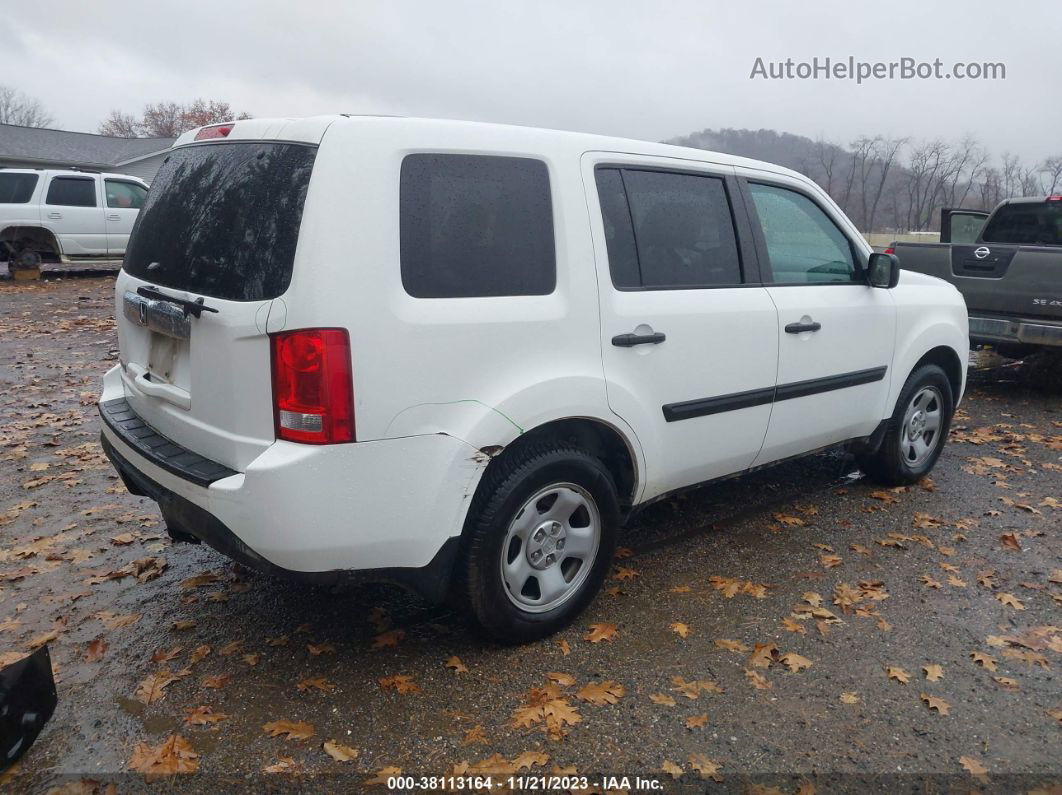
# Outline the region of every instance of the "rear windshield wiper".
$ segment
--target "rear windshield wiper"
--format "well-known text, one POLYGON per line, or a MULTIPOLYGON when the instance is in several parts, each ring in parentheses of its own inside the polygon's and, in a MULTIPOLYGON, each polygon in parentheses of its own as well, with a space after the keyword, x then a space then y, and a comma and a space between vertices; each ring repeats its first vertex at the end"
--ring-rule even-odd
POLYGON ((192 315, 198 319, 204 311, 218 313, 218 309, 205 305, 203 296, 193 301, 168 295, 151 286, 141 286, 135 291, 141 296, 174 304, 182 308, 185 317, 192 315))

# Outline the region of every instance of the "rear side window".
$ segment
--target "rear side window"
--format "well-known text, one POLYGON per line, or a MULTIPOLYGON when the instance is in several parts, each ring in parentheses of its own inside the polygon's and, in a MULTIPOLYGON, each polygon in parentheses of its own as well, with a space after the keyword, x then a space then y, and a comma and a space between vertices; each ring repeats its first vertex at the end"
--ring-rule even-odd
POLYGON ((815 202, 798 192, 774 186, 750 183, 749 187, 765 240, 773 281, 782 284, 793 284, 833 282, 852 283, 856 273, 852 247, 847 237, 815 202))
POLYGON ((116 180, 106 179, 105 183, 106 193, 106 203, 109 208, 126 209, 140 209, 147 193, 146 189, 139 184, 116 180))
POLYGON ((597 169, 596 177, 604 224, 612 281, 618 289, 655 289, 688 288, 736 285, 742 282, 741 266, 733 220, 724 181, 718 177, 631 169, 597 169))
POLYGON ((444 154, 413 154, 403 160, 400 179, 400 237, 402 282, 407 294, 419 298, 438 298, 543 295, 553 292, 557 280, 552 205, 548 170, 542 160, 514 157, 444 154))
POLYGON ((95 180, 91 178, 67 177, 54 177, 49 185, 45 204, 60 206, 91 207, 97 206, 95 180))
POLYGON ((274 299, 286 291, 291 279, 304 204, 316 155, 316 147, 293 143, 229 142, 187 146, 173 151, 159 169, 134 226, 123 267, 132 275, 159 285, 224 299, 245 301, 274 299))
POLYGON ((34 191, 39 178, 37 174, 15 173, 0 173, 0 204, 15 204, 28 203, 34 191))
POLYGON ((1062 201, 1054 200, 1049 202, 1035 203, 1015 203, 1001 206, 989 220, 982 237, 984 242, 997 243, 1009 243, 1023 245, 1062 245, 1062 201))

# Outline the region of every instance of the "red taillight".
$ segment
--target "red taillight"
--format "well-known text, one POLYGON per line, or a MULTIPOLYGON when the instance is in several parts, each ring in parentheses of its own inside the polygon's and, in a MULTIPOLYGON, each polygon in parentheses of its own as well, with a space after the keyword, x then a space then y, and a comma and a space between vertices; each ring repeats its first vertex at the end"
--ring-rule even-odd
POLYGON ((271 348, 274 408, 277 438, 290 441, 314 444, 329 444, 355 441, 355 431, 350 346, 347 331, 343 329, 305 329, 271 335, 271 348))
POLYGON ((194 139, 195 141, 208 139, 223 138, 228 136, 234 127, 232 123, 204 127, 197 133, 194 139))
POLYGON ((888 247, 884 249, 883 253, 890 255, 894 255, 895 253, 895 248, 893 247, 888 247))
POLYGON ((1045 201, 1062 201, 1062 195, 1057 195, 1053 196, 1048 196, 1045 201))

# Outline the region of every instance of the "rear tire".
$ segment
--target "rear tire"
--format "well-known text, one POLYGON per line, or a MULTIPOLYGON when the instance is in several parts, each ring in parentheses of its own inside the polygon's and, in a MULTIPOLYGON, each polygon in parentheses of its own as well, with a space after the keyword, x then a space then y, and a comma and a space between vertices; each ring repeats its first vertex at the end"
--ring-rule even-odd
POLYGON ((463 539, 456 594, 481 629, 491 637, 506 643, 523 643, 543 638, 565 627, 592 601, 607 575, 614 552, 619 521, 619 501, 612 476, 601 460, 568 442, 546 441, 496 462, 487 472, 470 510, 463 539))
POLYGON ((15 269, 34 269, 40 266, 42 259, 41 255, 36 251, 28 249, 24 249, 15 256, 10 262, 9 269, 13 263, 15 269))
POLYGON ((947 438, 954 409, 954 399, 950 383, 944 371, 938 365, 928 364, 916 369, 908 378, 901 392, 882 443, 874 454, 857 456, 861 469, 874 480, 883 484, 896 486, 915 483, 931 471, 939 457, 947 438))

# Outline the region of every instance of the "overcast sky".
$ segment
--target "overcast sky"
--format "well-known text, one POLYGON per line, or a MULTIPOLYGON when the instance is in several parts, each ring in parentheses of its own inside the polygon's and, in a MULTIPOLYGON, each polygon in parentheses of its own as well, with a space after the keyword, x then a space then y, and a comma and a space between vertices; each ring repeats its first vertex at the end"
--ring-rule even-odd
POLYGON ((1058 1, 933 3, 929 0, 783 2, 680 0, 536 1, 321 2, 317 0, 104 3, 0 0, 4 26, 0 80, 40 99, 63 129, 93 131, 111 108, 137 112, 147 101, 216 98, 257 116, 298 116, 339 111, 461 118, 552 127, 659 140, 709 127, 770 128, 847 143, 859 134, 958 138, 970 132, 997 154, 1010 150, 1030 161, 1062 153, 1062 12, 1058 1), (850 57, 883 62, 907 56, 924 61, 1005 62, 1006 80, 885 80, 858 85, 838 80, 749 80, 754 61, 850 57))

